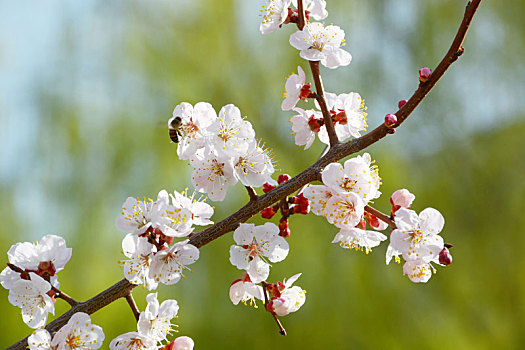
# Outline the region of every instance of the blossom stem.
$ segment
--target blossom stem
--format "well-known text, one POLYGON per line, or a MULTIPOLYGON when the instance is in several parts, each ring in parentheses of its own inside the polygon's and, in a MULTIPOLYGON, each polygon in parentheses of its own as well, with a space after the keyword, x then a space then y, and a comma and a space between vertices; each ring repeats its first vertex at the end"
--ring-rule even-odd
POLYGON ((395 222, 387 215, 372 207, 368 205, 366 205, 364 209, 367 212, 375 216, 379 219, 388 224, 392 229, 396 229, 397 228, 395 222))
POLYGON ((245 186, 245 188, 246 188, 250 198, 250 201, 256 201, 258 197, 253 187, 249 186, 245 186))
MULTIPOLYGON (((267 284, 264 280, 261 284, 263 288, 263 292, 265 300, 265 308, 267 311, 271 313, 279 328, 279 333, 282 335, 286 336, 287 334, 285 329, 282 325, 280 321, 275 313, 270 311, 267 309, 266 309, 266 305, 268 305, 269 301, 267 289, 268 284, 267 284)), ((298 0, 300 1, 302 0, 298 0)))
POLYGON ((299 30, 303 30, 304 27, 306 23, 306 18, 304 9, 303 0, 297 0, 297 4, 298 18, 297 27, 298 25, 299 30))
MULTIPOLYGON (((51 286, 51 291, 52 289, 55 294, 55 298, 60 298, 67 302, 70 306, 74 306, 79 303, 78 302, 74 300, 74 299, 64 292, 53 286, 51 286)), ((19 267, 13 264, 7 262, 7 266, 12 270, 18 273, 24 273, 25 271, 19 267)), ((30 279, 29 274, 28 277, 30 279)))
POLYGON ((136 303, 132 295, 132 291, 130 290, 129 294, 126 295, 125 298, 132 311, 137 322, 139 321, 140 313, 140 311, 139 311, 136 303))

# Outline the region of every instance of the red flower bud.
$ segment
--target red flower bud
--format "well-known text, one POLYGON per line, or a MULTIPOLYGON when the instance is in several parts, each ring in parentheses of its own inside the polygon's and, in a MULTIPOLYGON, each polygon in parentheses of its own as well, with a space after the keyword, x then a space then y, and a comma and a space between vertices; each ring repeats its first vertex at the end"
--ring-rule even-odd
POLYGON ((302 193, 297 196, 293 197, 293 203, 295 203, 295 205, 293 208, 295 213, 301 214, 305 215, 309 213, 310 209, 310 204, 308 198, 304 197, 302 193))
POLYGON ((281 219, 279 223, 279 231, 280 229, 279 235, 283 237, 289 237, 291 233, 290 229, 289 228, 288 221, 287 219, 283 220, 281 219))
POLYGON ((447 247, 446 248, 445 246, 439 254, 439 263, 443 265, 450 265, 452 262, 453 261, 452 256, 449 251, 447 247))
POLYGON ((430 77, 432 73, 432 71, 431 69, 427 67, 424 67, 419 70, 419 79, 421 83, 423 83, 427 81, 430 77))
POLYGON ((397 116, 393 114, 387 114, 385 117, 385 126, 390 128, 390 127, 394 126, 397 122, 397 116))
POLYGON ((276 212, 273 207, 268 207, 264 209, 261 212, 262 217, 266 219, 271 219, 276 213, 276 212))
POLYGON ((279 175, 279 176, 277 181, 279 185, 280 185, 287 181, 291 179, 291 176, 287 174, 283 174, 279 175))
POLYGON ((316 119, 313 114, 309 119, 308 124, 310 128, 313 132, 319 132, 321 127, 324 123, 325 122, 321 119, 316 119))
POLYGON ((400 109, 409 101, 405 100, 400 100, 398 103, 398 108, 400 109))
POLYGON ((263 184, 263 192, 266 193, 274 189, 277 186, 274 186, 268 183, 264 183, 266 184, 263 184))

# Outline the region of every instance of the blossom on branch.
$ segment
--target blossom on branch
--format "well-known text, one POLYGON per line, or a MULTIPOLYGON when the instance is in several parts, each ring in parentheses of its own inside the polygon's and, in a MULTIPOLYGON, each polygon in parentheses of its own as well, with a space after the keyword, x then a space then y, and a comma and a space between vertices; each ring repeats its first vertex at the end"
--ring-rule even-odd
POLYGON ((207 193, 210 199, 216 201, 221 201, 225 199, 228 185, 233 185, 237 183, 237 179, 234 175, 234 169, 233 158, 225 156, 218 155, 217 152, 211 149, 208 149, 203 152, 203 159, 200 160, 196 157, 190 160, 191 164, 194 168, 192 175, 192 183, 196 190, 200 192, 207 193))
MULTIPOLYGON (((303 4, 305 11, 308 11, 310 17, 314 18, 314 19, 319 21, 326 18, 328 15, 328 13, 326 9, 326 0, 303 0, 303 4)), ((292 4, 296 7, 297 7, 297 0, 292 0, 292 4)))
POLYGON ((192 223, 196 225, 203 226, 213 224, 213 221, 209 220, 214 212, 214 208, 200 199, 196 200, 194 199, 195 191, 190 198, 186 196, 186 191, 182 192, 174 191, 173 194, 170 194, 172 205, 178 208, 185 208, 189 210, 191 214, 192 219, 192 223))
POLYGON ((342 66, 346 66, 350 64, 352 57, 348 52, 340 48, 344 40, 345 33, 340 27, 332 25, 326 27, 321 23, 316 22, 312 23, 307 23, 303 29, 298 31, 290 36, 290 44, 297 49, 301 51, 300 55, 303 59, 311 61, 320 61, 323 66, 333 69, 342 66))
POLYGON ((274 313, 279 316, 285 316, 290 313, 298 311, 305 302, 307 292, 298 286, 292 286, 295 281, 301 276, 301 272, 289 278, 288 280, 284 279, 282 283, 280 282, 274 285, 269 285, 269 290, 272 296, 268 305, 266 306, 269 311, 274 313))
POLYGON ((387 239, 385 235, 379 232, 367 230, 359 229, 361 228, 342 228, 336 235, 331 243, 338 243, 342 248, 349 249, 359 250, 364 251, 368 254, 372 250, 371 248, 378 246, 381 242, 387 239))
POLYGON ((157 350, 158 348, 156 342, 152 339, 138 332, 128 332, 117 337, 112 340, 109 346, 110 350, 157 350))
POLYGON ((160 305, 157 297, 157 293, 151 293, 146 296, 147 304, 146 310, 140 313, 140 316, 137 325, 139 333, 146 335, 150 338, 157 342, 165 340, 167 335, 171 333, 172 329, 171 319, 175 318, 178 312, 179 308, 177 301, 170 299, 164 301, 160 305))
POLYGON ((240 302, 242 302, 246 305, 249 300, 250 306, 253 305, 257 308, 256 304, 255 299, 264 300, 264 296, 262 287, 257 285, 252 282, 247 272, 244 272, 241 279, 236 280, 232 283, 230 288, 229 295, 230 299, 235 306, 240 302))
POLYGON ((169 285, 177 283, 181 278, 185 278, 184 270, 191 270, 186 266, 194 263, 199 257, 199 249, 187 242, 190 240, 184 240, 173 245, 156 253, 151 260, 149 277, 154 279, 156 282, 160 282, 164 284, 169 285))
POLYGON ((263 19, 260 25, 260 32, 263 34, 268 34, 274 31, 280 27, 284 23, 287 18, 289 13, 288 8, 291 4, 291 0, 269 0, 269 3, 263 13, 263 19))
POLYGON ((122 242, 122 247, 124 255, 130 259, 123 262, 124 266, 124 276, 130 283, 143 285, 150 290, 156 289, 158 285, 154 278, 150 277, 150 266, 152 258, 157 250, 155 246, 148 242, 148 238, 144 237, 140 237, 132 234, 127 234, 122 242))

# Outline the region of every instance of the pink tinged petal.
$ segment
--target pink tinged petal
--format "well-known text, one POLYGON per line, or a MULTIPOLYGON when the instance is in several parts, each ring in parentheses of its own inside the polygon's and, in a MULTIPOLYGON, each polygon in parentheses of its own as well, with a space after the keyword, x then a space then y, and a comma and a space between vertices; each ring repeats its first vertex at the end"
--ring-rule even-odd
POLYGON ((352 59, 351 54, 344 50, 339 48, 329 49, 331 48, 327 48, 323 50, 324 56, 321 60, 321 64, 328 68, 333 69, 342 66, 346 66, 350 64, 352 59))
POLYGON ((409 208, 412 204, 412 203, 415 199, 415 195, 411 193, 406 189, 399 189, 401 190, 397 190, 392 194, 391 199, 391 203, 394 205, 401 206, 399 207, 409 208))
POLYGON ((249 262, 249 265, 247 271, 253 283, 259 283, 267 279, 269 275, 270 265, 266 263, 260 258, 257 255, 253 260, 249 262))
POLYGON ((332 190, 339 192, 342 192, 341 186, 346 176, 343 171, 343 166, 338 163, 332 163, 325 167, 322 173, 322 182, 332 190))
POLYGON ((194 346, 194 341, 189 337, 185 336, 181 336, 176 338, 173 342, 173 350, 193 350, 194 346))
POLYGON ((217 119, 217 115, 211 104, 204 102, 200 102, 195 105, 193 115, 194 120, 196 125, 203 129, 207 127, 213 123, 217 119))
POLYGON ((419 227, 419 217, 415 211, 403 208, 400 208, 395 215, 395 222, 398 229, 405 231, 409 231, 415 229, 419 227))
POLYGON ((230 248, 230 262, 239 269, 244 270, 248 268, 249 264, 249 252, 248 250, 238 246, 232 245, 230 248))
POLYGON ((193 107, 190 103, 184 102, 183 102, 178 105, 177 105, 172 113, 173 117, 180 117, 181 119, 185 119, 191 117, 193 114, 193 107))
MULTIPOLYGON (((427 235, 435 235, 439 234, 442 230, 444 225, 444 218, 440 212, 433 208, 425 208, 419 215, 420 227, 422 232, 427 235)), ((401 208, 396 214, 400 212, 401 208)))
POLYGON ((238 305, 238 304, 242 299, 244 295, 244 284, 245 283, 240 280, 239 281, 231 285, 229 292, 229 295, 230 299, 234 305, 238 305))

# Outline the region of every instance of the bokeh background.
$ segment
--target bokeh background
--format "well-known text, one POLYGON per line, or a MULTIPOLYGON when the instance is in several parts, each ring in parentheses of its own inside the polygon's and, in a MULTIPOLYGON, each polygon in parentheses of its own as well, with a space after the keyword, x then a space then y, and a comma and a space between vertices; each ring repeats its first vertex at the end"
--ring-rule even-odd
MULTIPOLYGON (((280 111, 281 95, 286 76, 307 64, 287 42, 294 29, 290 25, 266 37, 259 34, 261 0, 226 0, 10 1, 0 1, 0 252, 5 252, 17 241, 33 241, 46 234, 62 234, 73 249, 73 257, 59 277, 65 292, 84 301, 122 278, 120 244, 123 235, 113 224, 127 195, 156 197, 157 191, 190 188, 190 166, 176 158, 176 146, 170 143, 164 125, 177 103, 207 101, 218 108, 234 102, 274 152, 281 171, 294 175, 316 159, 323 147, 318 143, 306 152, 294 145, 288 120, 290 114, 280 111)), ((439 271, 427 284, 411 284, 399 265, 384 266, 385 243, 368 255, 342 249, 330 243, 337 230, 317 216, 293 217, 290 256, 272 268, 271 278, 275 280, 304 272, 298 284, 308 291, 306 303, 299 312, 281 319, 290 334, 282 338, 268 313, 248 307, 232 305, 228 297, 229 284, 242 273, 228 263, 231 233, 203 248, 194 273, 183 283, 159 289, 160 299, 175 298, 180 302, 179 334, 193 336, 199 349, 245 348, 250 349, 416 349, 520 349, 525 347, 524 211, 525 129, 524 109, 525 1, 505 3, 484 0, 464 45, 466 52, 399 131, 368 149, 379 165, 384 195, 374 203, 379 210, 389 211, 389 195, 398 188, 407 188, 418 196, 412 207, 418 211, 432 205, 446 217, 444 239, 453 244, 454 264, 439 271)), ((329 22, 340 25, 346 32, 347 49, 354 55, 350 67, 322 71, 326 90, 339 93, 357 91, 367 100, 370 127, 380 124, 384 115, 395 111, 398 100, 409 97, 416 88, 418 67, 435 67, 447 49, 461 20, 466 0, 387 0, 365 1, 328 0, 329 22)), ((136 327, 131 313, 123 299, 92 315, 94 322, 104 327, 107 341, 136 327)), ((8 303, 6 289, 0 291, 0 345, 6 347, 32 332, 21 320, 19 309, 8 303)), ((216 205, 216 222, 243 205, 248 197, 240 185, 230 189, 228 199, 216 205)), ((138 287, 134 293, 141 310, 145 305, 146 291, 138 287)), ((64 302, 57 301, 57 316, 67 309, 64 302)))

